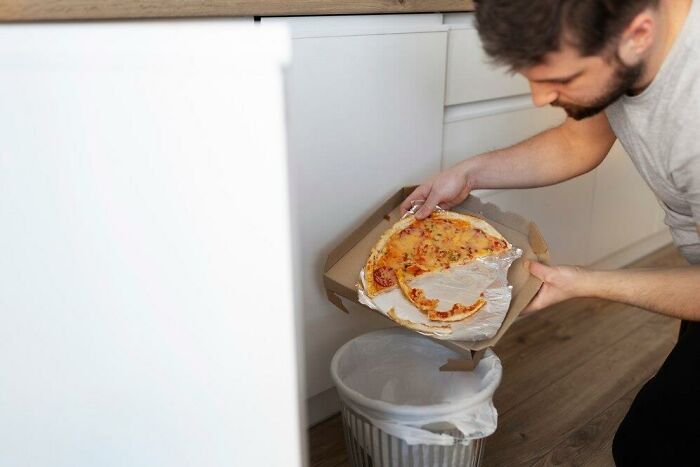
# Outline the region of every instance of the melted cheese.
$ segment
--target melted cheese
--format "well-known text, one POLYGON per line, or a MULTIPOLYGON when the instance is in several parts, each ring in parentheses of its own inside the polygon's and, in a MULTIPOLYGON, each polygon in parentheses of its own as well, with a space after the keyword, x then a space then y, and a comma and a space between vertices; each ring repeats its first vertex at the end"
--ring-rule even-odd
POLYGON ((385 266, 397 271, 401 271, 403 277, 408 281, 425 272, 444 270, 455 264, 464 264, 476 258, 505 250, 507 246, 506 242, 487 234, 481 230, 473 227, 468 221, 453 219, 435 219, 430 217, 423 220, 417 220, 403 230, 393 235, 385 247, 384 254, 380 260, 378 266, 385 266))

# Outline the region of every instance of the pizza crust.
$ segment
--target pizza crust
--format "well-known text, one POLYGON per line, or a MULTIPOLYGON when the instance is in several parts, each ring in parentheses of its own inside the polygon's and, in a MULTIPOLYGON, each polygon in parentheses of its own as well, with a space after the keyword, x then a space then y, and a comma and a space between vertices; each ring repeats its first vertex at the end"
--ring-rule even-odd
POLYGON ((434 310, 428 313, 428 318, 432 321, 449 322, 460 321, 474 314, 482 308, 487 302, 483 298, 479 298, 472 304, 467 306, 462 304, 455 304, 451 310, 443 311, 434 310))
POLYGON ((436 308, 439 301, 438 299, 430 299, 426 297, 424 291, 418 288, 413 288, 408 285, 406 281, 402 270, 396 270, 397 282, 407 300, 417 308, 425 313, 428 313, 436 308), (414 291, 417 291, 414 298, 414 291))
POLYGON ((421 332, 432 334, 436 333, 437 330, 442 333, 449 334, 453 332, 450 325, 429 325, 418 323, 405 319, 400 318, 396 313, 394 308, 392 306, 387 313, 390 318, 398 324, 407 328, 421 332))

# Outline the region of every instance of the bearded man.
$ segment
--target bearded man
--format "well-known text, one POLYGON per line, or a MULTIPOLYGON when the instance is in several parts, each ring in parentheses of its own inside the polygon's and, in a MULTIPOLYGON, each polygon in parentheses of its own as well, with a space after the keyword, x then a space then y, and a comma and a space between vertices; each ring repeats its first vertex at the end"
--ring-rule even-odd
POLYGON ((473 189, 539 187, 558 183, 588 172, 600 164, 618 138, 642 176, 661 202, 675 243, 691 266, 671 269, 600 271, 568 266, 547 266, 532 261, 529 271, 545 283, 526 311, 531 312, 574 297, 595 297, 625 303, 683 320, 678 342, 656 375, 642 387, 613 439, 613 456, 618 466, 664 465, 675 466, 700 465, 695 452, 700 436, 700 236, 700 137, 694 133, 700 119, 700 4, 688 0, 477 0, 476 23, 486 54, 529 80, 535 105, 563 107, 569 117, 561 124, 512 147, 469 158, 437 175, 418 187, 401 205, 406 211, 414 200, 426 200, 416 217, 425 218, 437 205, 447 209, 462 202, 473 189))

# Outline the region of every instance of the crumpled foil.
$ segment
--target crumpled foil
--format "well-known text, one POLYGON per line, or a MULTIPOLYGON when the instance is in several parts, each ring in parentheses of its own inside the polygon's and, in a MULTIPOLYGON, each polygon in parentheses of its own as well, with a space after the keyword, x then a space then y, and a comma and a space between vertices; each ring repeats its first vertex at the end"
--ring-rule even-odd
MULTIPOLYGON (((420 276, 410 281, 410 285, 424 290, 426 297, 439 300, 437 310, 448 310, 456 303, 467 305, 474 303, 483 291, 486 303, 479 311, 461 321, 451 322, 430 321, 426 315, 409 302, 398 287, 394 289, 371 298, 365 292, 366 286, 364 271, 360 271, 360 287, 358 287, 358 298, 361 303, 391 318, 388 313, 393 308, 396 317, 395 321, 407 321, 421 326, 419 333, 444 340, 471 341, 475 342, 491 338, 497 333, 508 311, 511 299, 512 286, 508 286, 507 275, 510 265, 524 253, 518 248, 512 248, 504 252, 479 258, 467 264, 455 266, 439 274, 420 276)), ((409 213, 414 213, 421 204, 416 204, 409 213)))

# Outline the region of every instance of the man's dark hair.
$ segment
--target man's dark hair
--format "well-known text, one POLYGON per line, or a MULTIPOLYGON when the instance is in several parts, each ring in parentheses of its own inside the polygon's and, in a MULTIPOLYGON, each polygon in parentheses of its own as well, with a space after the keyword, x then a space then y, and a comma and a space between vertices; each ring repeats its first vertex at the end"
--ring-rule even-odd
POLYGON ((617 39, 634 17, 648 7, 656 7, 659 0, 476 0, 476 26, 486 52, 496 63, 507 66, 514 71, 541 63, 547 53, 559 50, 564 40, 575 46, 583 57, 598 54, 617 39))

